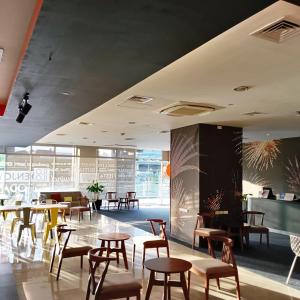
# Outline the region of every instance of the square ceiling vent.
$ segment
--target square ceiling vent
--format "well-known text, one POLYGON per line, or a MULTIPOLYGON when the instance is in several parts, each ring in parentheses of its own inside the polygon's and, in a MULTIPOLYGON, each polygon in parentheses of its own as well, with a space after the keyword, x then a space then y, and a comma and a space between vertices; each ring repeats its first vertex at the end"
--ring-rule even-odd
POLYGON ((214 105, 203 103, 198 103, 190 102, 180 101, 159 110, 161 114, 164 114, 170 116, 188 116, 201 115, 205 115, 214 111, 218 109, 223 108, 214 105))
POLYGON ((267 40, 278 43, 280 43, 297 35, 300 33, 300 21, 297 19, 291 16, 285 16, 281 18, 271 23, 270 23, 255 31, 250 34, 251 35, 267 40))

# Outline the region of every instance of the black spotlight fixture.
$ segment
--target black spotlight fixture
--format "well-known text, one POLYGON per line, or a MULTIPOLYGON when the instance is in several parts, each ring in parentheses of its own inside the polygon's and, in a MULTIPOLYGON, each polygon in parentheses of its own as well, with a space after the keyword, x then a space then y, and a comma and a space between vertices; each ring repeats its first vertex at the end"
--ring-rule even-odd
POLYGON ((26 92, 23 97, 23 98, 20 102, 18 107, 19 111, 19 113, 16 119, 16 120, 18 123, 22 123, 25 117, 28 113, 30 110, 32 106, 28 102, 29 98, 29 94, 30 93, 26 92))

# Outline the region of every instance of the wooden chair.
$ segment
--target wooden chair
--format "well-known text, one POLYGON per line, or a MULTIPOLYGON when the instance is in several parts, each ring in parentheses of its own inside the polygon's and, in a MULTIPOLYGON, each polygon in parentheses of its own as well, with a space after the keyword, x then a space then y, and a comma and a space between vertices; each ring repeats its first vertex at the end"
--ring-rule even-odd
POLYGON ((207 237, 208 243, 208 249, 209 253, 212 257, 212 259, 203 259, 191 262, 193 265, 191 269, 188 274, 188 289, 190 289, 191 272, 199 276, 204 279, 205 293, 205 300, 208 300, 209 296, 209 283, 210 279, 216 279, 219 290, 220 288, 220 283, 219 279, 227 277, 235 277, 236 284, 237 298, 240 300, 240 290, 238 272, 236 263, 235 258, 232 251, 233 243, 231 239, 227 237, 216 236, 207 237), (222 242, 223 246, 221 256, 221 260, 217 259, 216 258, 213 246, 212 241, 222 242))
POLYGON ((166 233, 166 223, 164 220, 160 219, 146 219, 148 220, 145 220, 150 222, 151 229, 153 236, 141 236, 133 237, 133 243, 132 260, 133 264, 135 260, 135 254, 136 246, 139 245, 143 247, 143 252, 142 261, 143 269, 144 267, 146 249, 156 248, 157 253, 157 257, 159 257, 159 248, 166 248, 167 252, 167 256, 170 257, 169 249, 169 245, 166 233), (157 231, 157 227, 159 227, 159 231, 157 231))
POLYGON ((70 207, 70 220, 71 220, 73 212, 77 213, 78 215, 78 219, 79 223, 82 217, 83 220, 83 213, 85 212, 89 212, 90 217, 90 221, 92 217, 92 208, 90 205, 89 200, 87 197, 83 197, 81 198, 80 199, 80 206, 78 206, 70 207))
POLYGON ((108 248, 101 248, 96 248, 89 251, 88 256, 89 263, 90 267, 90 272, 87 289, 86 300, 89 300, 91 292, 95 296, 95 300, 100 300, 125 298, 128 299, 131 297, 136 297, 137 300, 140 300, 140 291, 142 287, 140 283, 128 272, 124 273, 111 274, 107 274, 108 268, 111 260, 116 260, 116 258, 104 257, 102 255, 108 248), (97 269, 101 263, 105 264, 104 268, 101 275, 95 275, 97 269))
MULTIPOLYGON (((11 226, 11 232, 10 230, 11 235, 12 235, 16 224, 22 220, 21 216, 21 212, 20 210, 15 212, 15 216, 12 221, 11 226)), ((22 201, 17 201, 19 200, 15 201, 15 205, 17 206, 21 206, 22 205, 22 201)))
POLYGON ((117 197, 117 193, 115 192, 106 192, 105 200, 107 201, 107 205, 108 211, 111 203, 115 205, 113 206, 116 208, 118 208, 119 200, 117 197))
POLYGON ((56 227, 55 242, 54 248, 53 250, 49 273, 52 273, 54 261, 55 259, 57 249, 58 251, 58 256, 59 258, 57 274, 56 279, 57 280, 59 279, 62 262, 64 258, 77 257, 81 256, 79 257, 81 258, 80 263, 82 269, 83 265, 83 256, 88 254, 88 251, 92 249, 93 248, 89 246, 71 247, 67 247, 70 236, 73 231, 77 231, 74 229, 64 227, 67 225, 59 225, 56 227), (63 235, 65 234, 68 236, 63 240, 63 235))
POLYGON ((20 241, 23 230, 26 228, 30 229, 33 243, 36 237, 36 234, 35 223, 31 223, 30 220, 30 215, 31 211, 30 207, 24 207, 23 210, 23 216, 20 220, 18 235, 17 244, 20 241))
POLYGON ((136 192, 128 192, 127 191, 126 196, 128 203, 128 210, 130 209, 130 205, 131 203, 133 204, 133 208, 134 208, 136 203, 137 203, 138 210, 139 208, 139 199, 136 198, 136 192))
POLYGON ((263 225, 265 213, 257 211, 243 211, 243 216, 247 222, 244 226, 243 230, 243 234, 246 238, 247 246, 249 246, 249 234, 260 234, 260 244, 262 244, 262 235, 264 234, 266 235, 267 245, 269 248, 269 229, 263 225))
POLYGON ((205 213, 198 213, 196 222, 193 235, 193 241, 192 248, 194 249, 197 235, 198 236, 202 238, 205 238, 213 236, 226 236, 227 234, 228 233, 224 230, 212 228, 213 224, 213 218, 215 217, 215 213, 213 212, 207 212, 205 213))
POLYGON ((290 242, 291 248, 295 255, 295 256, 290 269, 286 282, 286 284, 288 284, 294 268, 298 257, 300 256, 300 236, 290 235, 290 242))

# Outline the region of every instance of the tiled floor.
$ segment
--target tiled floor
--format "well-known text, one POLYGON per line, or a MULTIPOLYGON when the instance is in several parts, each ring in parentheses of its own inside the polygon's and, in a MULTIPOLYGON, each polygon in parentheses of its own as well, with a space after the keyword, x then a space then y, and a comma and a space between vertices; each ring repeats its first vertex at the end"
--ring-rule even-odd
MULTIPOLYGON (((1 263, 8 263, 12 264, 14 277, 16 282, 18 295, 20 299, 35 300, 51 300, 55 299, 70 300, 85 299, 85 295, 88 273, 88 265, 85 258, 83 271, 80 268, 79 258, 65 259, 63 263, 60 280, 57 282, 54 276, 48 274, 49 260, 51 246, 49 242, 43 247, 41 240, 41 233, 38 234, 37 243, 33 246, 30 240, 30 236, 25 233, 18 248, 16 245, 16 234, 11 238, 9 232, 10 220, 1 223, 0 242, 0 257, 1 263)), ((239 267, 242 299, 251 299, 255 300, 268 299, 273 300, 300 299, 300 291, 271 280, 239 267)), ((131 236, 148 234, 141 230, 133 227, 128 224, 119 222, 98 214, 94 214, 91 223, 87 218, 79 224, 77 221, 67 222, 78 231, 72 234, 71 244, 82 245, 100 246, 97 237, 98 233, 115 231, 118 232, 128 232, 131 236)), ((221 291, 218 290, 214 281, 211 281, 210 300, 223 299, 235 299, 235 285, 233 280, 224 278, 221 282, 221 291)), ((184 246, 171 242, 171 256, 182 258, 188 260, 199 259, 205 255, 184 246)), ((135 277, 141 280, 143 284, 143 295, 146 290, 149 273, 146 269, 143 273, 141 266, 141 253, 138 249, 134 268, 130 265, 130 270, 134 273, 135 277)), ((190 299, 204 299, 202 286, 199 278, 192 277, 192 281, 190 299)), ((154 287, 151 295, 151 299, 161 299, 162 293, 162 287, 154 287)), ((183 299, 182 291, 178 288, 172 288, 172 300, 183 299)), ((115 263, 111 263, 110 272, 116 272, 125 271, 121 263, 119 267, 115 263)), ((132 242, 129 240, 126 245, 128 257, 131 258, 131 250, 132 242)), ((148 258, 155 257, 155 252, 149 251, 148 258)))

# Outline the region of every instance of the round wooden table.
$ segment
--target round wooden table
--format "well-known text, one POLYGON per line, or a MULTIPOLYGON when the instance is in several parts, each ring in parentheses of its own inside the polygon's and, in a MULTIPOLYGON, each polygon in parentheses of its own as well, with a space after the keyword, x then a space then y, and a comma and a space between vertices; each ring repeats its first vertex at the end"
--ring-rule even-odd
POLYGON ((125 245, 125 241, 129 239, 130 237, 131 236, 125 233, 101 233, 98 237, 98 238, 101 242, 101 247, 106 247, 107 249, 107 256, 111 255, 109 254, 115 251, 117 259, 117 263, 119 264, 119 254, 121 253, 123 256, 124 264, 126 269, 128 269, 128 264, 126 250, 125 245), (111 242, 115 242, 115 247, 111 247, 111 242), (119 247, 119 246, 119 241, 121 245, 121 247, 119 247))
POLYGON ((167 258, 158 258, 147 260, 145 263, 145 267, 151 271, 147 289, 145 300, 150 299, 150 296, 153 285, 164 286, 164 293, 163 298, 164 300, 171 299, 170 287, 173 286, 177 287, 181 287, 183 291, 184 297, 187 300, 189 299, 189 294, 186 283, 185 272, 189 270, 192 266, 191 263, 182 259, 175 258, 171 258, 165 257, 167 258), (180 281, 169 280, 169 275, 174 273, 180 273, 180 281), (155 278, 155 273, 164 273, 164 280, 159 280, 155 278))

